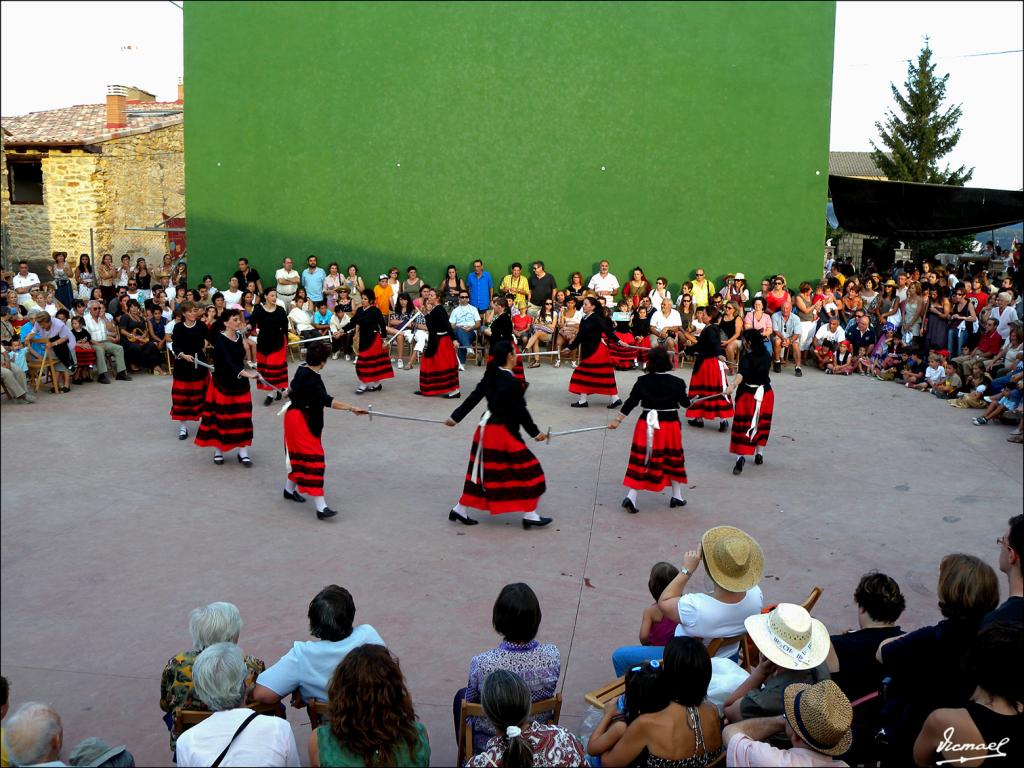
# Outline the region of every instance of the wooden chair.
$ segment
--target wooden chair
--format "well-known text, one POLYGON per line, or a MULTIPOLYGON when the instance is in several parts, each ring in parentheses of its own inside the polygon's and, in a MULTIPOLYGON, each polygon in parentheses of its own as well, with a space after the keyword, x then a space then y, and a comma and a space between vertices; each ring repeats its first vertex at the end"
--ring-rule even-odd
MULTIPOLYGON (((213 713, 208 710, 191 710, 179 708, 174 711, 172 732, 176 739, 185 731, 210 717, 213 713)), ((283 717, 283 709, 280 704, 268 704, 257 702, 253 702, 246 705, 250 709, 260 714, 283 717)))
POLYGON ((487 356, 487 339, 479 329, 475 337, 471 350, 474 356, 476 364, 479 367, 485 363, 487 356))
MULTIPOLYGON (((481 704, 475 703, 470 703, 463 700, 460 715, 460 722, 457 765, 462 766, 473 756, 472 731, 469 717, 486 717, 481 704)), ((559 721, 562 703, 561 695, 557 692, 553 697, 534 702, 531 707, 530 714, 545 714, 549 715, 539 722, 557 725, 559 721)))
POLYGON ((166 365, 168 373, 172 373, 174 368, 173 361, 173 357, 171 354, 170 348, 165 344, 164 349, 165 353, 166 365))
POLYGON ((329 702, 324 700, 314 699, 308 699, 306 706, 307 714, 309 718, 311 730, 316 730, 328 717, 328 712, 329 702))
POLYGON ((54 394, 57 394, 59 390, 58 383, 58 377, 56 369, 56 362, 54 358, 49 357, 49 350, 45 350, 41 360, 28 360, 28 381, 37 393, 43 381, 44 374, 48 376, 54 394))

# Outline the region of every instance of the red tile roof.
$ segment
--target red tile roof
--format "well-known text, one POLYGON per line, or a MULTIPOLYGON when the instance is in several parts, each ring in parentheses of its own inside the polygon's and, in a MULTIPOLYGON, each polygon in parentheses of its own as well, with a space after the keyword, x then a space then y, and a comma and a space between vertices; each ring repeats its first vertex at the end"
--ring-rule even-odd
POLYGON ((0 118, 5 133, 4 144, 10 146, 33 144, 78 145, 98 143, 112 138, 143 133, 181 123, 183 119, 183 105, 178 102, 127 102, 127 128, 113 130, 106 128, 106 104, 89 104, 31 113, 21 116, 0 118))

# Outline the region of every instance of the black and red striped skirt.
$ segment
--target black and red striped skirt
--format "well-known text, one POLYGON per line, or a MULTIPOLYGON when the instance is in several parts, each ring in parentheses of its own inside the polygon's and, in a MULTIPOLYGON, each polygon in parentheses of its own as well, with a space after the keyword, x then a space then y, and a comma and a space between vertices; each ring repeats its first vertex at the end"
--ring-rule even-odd
POLYGON ((223 391, 217 386, 215 379, 211 377, 207 391, 200 425, 195 440, 197 446, 218 448, 223 451, 251 445, 253 437, 252 406, 251 394, 248 389, 240 394, 230 394, 223 391))
POLYGON ((715 419, 713 418, 727 419, 733 417, 733 404, 721 393, 725 390, 726 383, 717 358, 705 358, 692 375, 689 390, 689 395, 692 401, 704 396, 721 395, 691 406, 686 410, 686 417, 690 419, 704 418, 715 419))
POLYGON ((260 373, 272 387, 264 384, 260 381, 257 382, 257 389, 271 392, 273 387, 283 390, 288 388, 287 346, 283 345, 277 350, 263 355, 257 348, 256 357, 257 369, 260 373))
POLYGON ((755 453, 755 448, 766 446, 770 432, 774 406, 774 394, 772 389, 765 389, 758 417, 757 430, 752 438, 746 435, 751 426, 756 404, 753 390, 741 385, 735 404, 735 416, 732 426, 729 452, 738 455, 750 455, 755 453))
MULTIPOLYGON (((209 376, 207 375, 196 381, 183 380, 178 378, 173 379, 171 392, 172 406, 169 417, 173 420, 186 421, 198 421, 202 418, 209 380, 209 376)), ((185 362, 179 361, 179 365, 190 365, 185 362)))
POLYGON ((375 334, 375 339, 369 348, 359 352, 356 367, 357 378, 363 383, 370 383, 394 377, 390 356, 388 352, 384 347, 379 334, 375 334))
POLYGON ((458 361, 452 340, 449 336, 439 338, 438 347, 432 356, 422 355, 419 378, 420 393, 425 396, 439 396, 448 394, 459 390, 458 361))
POLYGON ((473 468, 480 445, 480 426, 475 431, 462 495, 459 504, 495 514, 535 511, 539 500, 546 490, 545 476, 539 462, 522 440, 518 438, 504 425, 491 423, 483 429, 483 452, 481 458, 482 477, 473 482, 472 476, 473 468))
POLYGON ((589 357, 580 360, 570 379, 569 392, 577 394, 604 394, 612 396, 617 396, 617 389, 608 348, 603 341, 598 344, 596 349, 589 357))
MULTIPOLYGON (((634 363, 638 358, 638 350, 632 349, 617 345, 612 345, 608 347, 610 358, 613 365, 617 370, 628 370, 632 368, 634 363)), ((615 336, 621 340, 625 345, 638 346, 637 342, 633 334, 625 332, 615 332, 615 336)), ((649 347, 649 340, 645 338, 645 341, 649 347)))
POLYGON ((321 438, 314 436, 309 429, 305 418, 301 411, 290 407, 285 413, 284 422, 284 440, 289 470, 288 479, 295 483, 300 491, 315 496, 324 496, 325 458, 321 438))
POLYGON ((623 484, 632 489, 658 492, 669 486, 672 481, 686 484, 687 478, 680 422, 676 419, 660 418, 659 428, 653 431, 652 448, 650 462, 645 465, 647 446, 647 423, 645 417, 641 417, 637 422, 634 430, 628 463, 623 484))
POLYGON ((91 346, 85 347, 78 345, 75 349, 75 357, 76 365, 80 367, 90 367, 96 364, 97 359, 95 350, 91 346))

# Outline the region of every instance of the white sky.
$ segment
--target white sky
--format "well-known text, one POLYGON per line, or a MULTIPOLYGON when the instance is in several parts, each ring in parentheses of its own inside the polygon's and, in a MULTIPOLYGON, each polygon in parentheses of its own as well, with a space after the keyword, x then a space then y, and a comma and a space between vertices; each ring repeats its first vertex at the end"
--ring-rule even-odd
MULTIPOLYGON (((877 136, 874 125, 892 104, 889 82, 902 86, 906 73, 906 60, 916 58, 925 34, 930 37, 938 73, 950 72, 946 102, 963 104, 963 136, 957 149, 946 160, 952 165, 965 164, 976 168, 971 185, 1018 190, 1024 186, 1024 83, 1020 36, 1024 25, 1024 2, 926 2, 838 2, 830 143, 833 150, 866 150, 877 136), (998 51, 1019 51, 1003 55, 969 56, 998 51)), ((161 100, 175 100, 177 79, 183 72, 182 11, 167 0, 111 2, 39 2, 5 0, 0 3, 0 109, 5 116, 83 103, 102 103, 108 84, 136 85, 152 92, 161 100)))

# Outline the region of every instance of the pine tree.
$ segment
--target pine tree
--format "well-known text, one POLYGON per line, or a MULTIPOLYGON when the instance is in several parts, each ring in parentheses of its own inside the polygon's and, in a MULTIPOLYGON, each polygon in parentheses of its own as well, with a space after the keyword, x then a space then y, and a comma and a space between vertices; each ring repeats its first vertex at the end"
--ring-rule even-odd
POLYGON ((890 86, 900 114, 890 108, 884 121, 875 124, 881 138, 881 142, 889 151, 884 153, 872 140, 874 162, 890 180, 963 186, 973 177, 973 170, 962 166, 954 170, 939 168, 939 161, 953 150, 960 138, 962 131, 957 125, 962 115, 961 105, 954 105, 942 112, 949 73, 937 78, 928 39, 927 37, 916 63, 909 63, 904 96, 894 84, 890 86))

